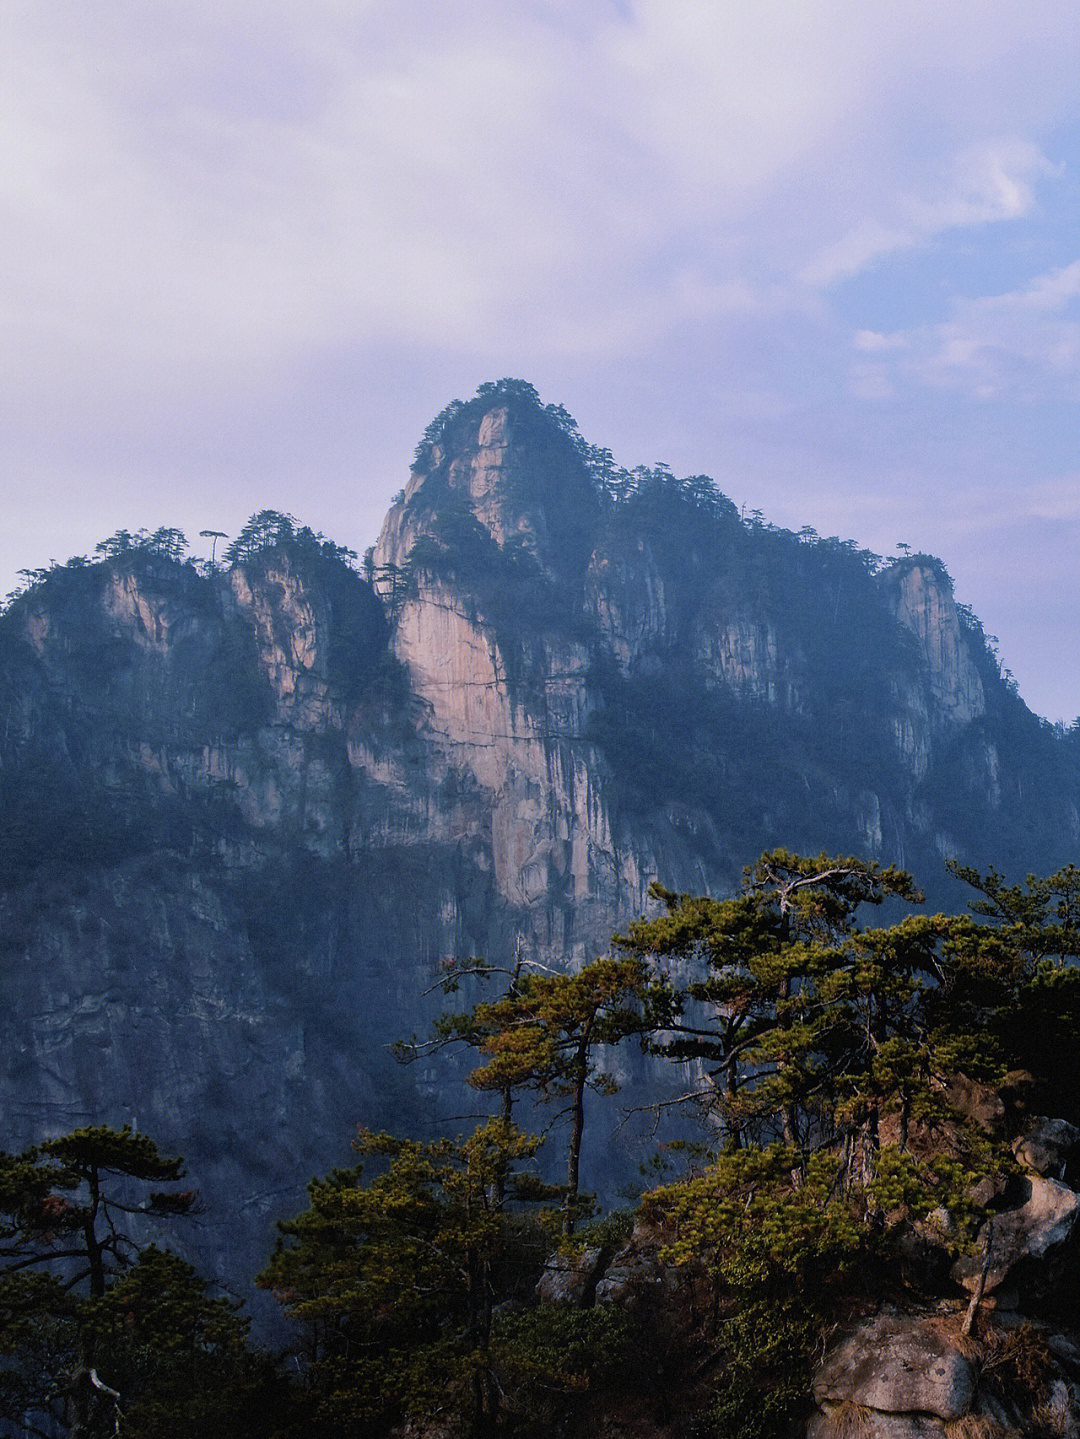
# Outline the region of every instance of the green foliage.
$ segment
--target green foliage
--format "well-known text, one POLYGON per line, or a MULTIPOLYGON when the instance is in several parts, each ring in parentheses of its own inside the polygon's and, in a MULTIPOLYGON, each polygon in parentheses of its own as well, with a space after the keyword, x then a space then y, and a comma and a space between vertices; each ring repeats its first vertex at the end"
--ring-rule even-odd
POLYGON ((820 1339, 821 1325, 797 1297, 788 1293, 783 1299, 751 1303, 730 1318, 725 1327, 723 1382, 712 1402, 690 1422, 686 1439, 788 1439, 807 1414, 811 1361, 820 1339))
POLYGON ((71 1368, 76 1348, 78 1303, 54 1276, 38 1273, 0 1269, 0 1433, 6 1422, 16 1433, 29 1412, 62 1413, 67 1398, 65 1378, 71 1368))
POLYGON ((852 857, 803 857, 775 849, 746 870, 741 894, 723 901, 653 890, 668 911, 659 918, 635 923, 615 943, 651 963, 658 981, 650 991, 656 1052, 709 1064, 699 1100, 717 1113, 731 1142, 780 1134, 805 1153, 824 1140, 876 1127, 886 1106, 895 1099, 908 1106, 931 1081, 933 1062, 911 1010, 933 976, 939 923, 914 917, 888 929, 859 929, 855 916, 862 905, 879 905, 887 898, 914 902, 922 898, 908 873, 852 857), (671 980, 672 961, 692 959, 697 973, 681 987, 671 980))
POLYGON ((581 1213, 588 1207, 580 1193, 580 1158, 584 1125, 584 1097, 587 1089, 610 1096, 618 1089, 610 1073, 599 1064, 602 1053, 632 1036, 644 1036, 649 1024, 640 1001, 647 984, 646 968, 638 958, 600 958, 572 974, 522 974, 500 1000, 480 1003, 465 1015, 449 1015, 443 1022, 445 1032, 466 1035, 485 1059, 467 1078, 474 1088, 507 1096, 517 1089, 531 1091, 545 1101, 569 1098, 570 1122, 563 1222, 565 1233, 571 1234, 581 1213))
POLYGON ((715 1399, 698 1418, 691 1433, 709 1439, 779 1439, 806 1409, 812 1355, 831 1313, 856 1272, 870 1257, 875 1239, 850 1196, 844 1194, 842 1162, 834 1153, 820 1152, 805 1166, 796 1150, 777 1144, 722 1154, 703 1175, 653 1191, 644 1201, 642 1216, 669 1237, 660 1257, 671 1264, 706 1263, 723 1316, 717 1332, 721 1378, 715 1399))
MULTIPOLYGON (((1080 1040, 1080 872, 1073 868, 1020 885, 955 867, 979 893, 972 916, 918 915, 867 925, 863 913, 922 899, 906 871, 852 857, 804 856, 776 848, 746 869, 740 893, 724 901, 654 888, 664 912, 629 925, 610 956, 567 974, 469 959, 445 966, 440 988, 452 995, 469 979, 507 978, 505 992, 443 1016, 428 1047, 460 1041, 476 1053, 471 1087, 502 1097, 505 1111, 466 1139, 425 1142, 360 1131, 357 1166, 311 1182, 309 1209, 281 1226, 281 1242, 260 1281, 306 1331, 309 1360, 289 1395, 275 1366, 249 1349, 247 1321, 175 1256, 131 1241, 130 1219, 169 1218, 194 1208, 180 1163, 131 1130, 89 1126, 0 1159, 0 1428, 29 1413, 93 1439, 116 1428, 150 1439, 307 1435, 382 1434, 406 1421, 450 1423, 460 1434, 541 1436, 628 1403, 651 1407, 658 1424, 712 1392, 688 1431, 700 1439, 783 1439, 805 1418, 810 1374, 826 1331, 891 1272, 901 1226, 944 1210, 952 1250, 969 1253, 985 1217, 979 1181, 1010 1172, 1006 1138, 978 1128, 948 1101, 957 1076, 997 1086, 1026 1058, 1052 1113, 1071 1092, 1065 1061, 1080 1040), (576 1227, 584 1095, 615 1092, 606 1058, 632 1036, 702 1075, 714 1146, 689 1176, 654 1188, 639 1208, 576 1227), (549 1244, 542 1222, 562 1219, 564 1255, 629 1248, 628 1273, 639 1263, 640 1289, 627 1304, 536 1302, 535 1285, 549 1244), (540 1143, 508 1122, 508 1103, 521 1093, 568 1103, 572 1119, 566 1185, 543 1185, 532 1165, 540 1143), (537 1216, 523 1206, 559 1195, 564 1208, 537 1216)), ((1025 1335, 987 1344, 982 1371, 1007 1402, 1040 1403, 1049 1370, 1045 1347, 1025 1335)))
POLYGON ((936 1003, 936 1021, 946 1033, 978 1025, 994 1036, 1007 1068, 1028 1072, 1037 1083, 1031 1102, 1073 1122, 1080 1122, 1080 1076, 1074 1059, 1080 1044, 1080 970, 1073 961, 1080 957, 1080 870, 1071 864, 1044 879, 1030 874, 1023 885, 1009 883, 993 868, 984 876, 972 868, 953 863, 949 870, 981 895, 970 906, 977 920, 952 920, 948 950, 949 966, 936 1003))
POLYGON ((645 1336, 633 1316, 613 1305, 583 1309, 564 1304, 539 1304, 500 1317, 493 1326, 492 1361, 503 1389, 510 1425, 524 1425, 534 1432, 549 1432, 578 1399, 601 1387, 633 1384, 645 1336))
POLYGON ((121 1395, 122 1431, 142 1439, 172 1439, 181 1432, 188 1439, 251 1439, 283 1430, 290 1404, 285 1387, 269 1359, 248 1349, 249 1321, 239 1315, 239 1306, 228 1299, 210 1297, 208 1285, 181 1258, 151 1246, 94 1307, 91 1317, 98 1371, 104 1381, 121 1395))
POLYGON ((169 527, 160 527, 152 532, 142 529, 133 534, 123 528, 95 546, 94 553, 108 560, 128 559, 134 556, 149 556, 179 562, 183 559, 188 547, 187 539, 180 529, 169 527))
POLYGON ((272 1290, 291 1316, 309 1326, 314 1357, 307 1379, 312 1433, 336 1432, 340 1426, 369 1426, 371 1432, 400 1416, 459 1410, 481 1420, 492 1411, 490 1340, 494 1276, 513 1262, 507 1246, 511 1235, 496 1197, 509 1168, 534 1154, 538 1143, 501 1120, 491 1120, 465 1141, 425 1144, 362 1131, 355 1145, 366 1160, 384 1158, 387 1166, 368 1178, 364 1165, 311 1182, 309 1210, 281 1226, 282 1241, 259 1283, 272 1290))
POLYGON ((842 1162, 836 1154, 821 1150, 806 1162, 796 1149, 776 1142, 761 1148, 749 1148, 721 1154, 703 1174, 653 1191, 643 1199, 642 1217, 672 1236, 661 1251, 664 1258, 677 1265, 703 1258, 725 1285, 741 1290, 767 1287, 779 1282, 819 1286, 829 1275, 839 1279, 866 1242, 867 1230, 857 1205, 844 1192, 842 1162))
POLYGON ((1025 884, 1010 884, 993 868, 983 875, 973 868, 951 860, 947 865, 948 871, 982 894, 983 898, 972 902, 969 907, 973 913, 989 921, 1018 953, 1029 970, 1050 957, 1060 964, 1067 958, 1080 958, 1080 869, 1071 864, 1044 879, 1029 873, 1025 884))
MULTIPOLYGON (((162 1157, 154 1140, 145 1134, 135 1133, 126 1125, 120 1130, 99 1126, 83 1127, 51 1140, 43 1141, 32 1153, 59 1163, 60 1175, 100 1189, 101 1179, 107 1175, 124 1177, 149 1182, 167 1182, 180 1180, 184 1174, 182 1160, 162 1157)), ((158 1196, 151 1196, 152 1204, 158 1196)))
POLYGON ((152 1246, 140 1249, 131 1235, 132 1219, 176 1219, 195 1209, 195 1192, 151 1187, 176 1184, 183 1179, 182 1161, 162 1155, 153 1140, 126 1127, 88 1126, 44 1142, 20 1155, 0 1154, 0 1421, 39 1434, 67 1432, 91 1439, 122 1432, 148 1439, 168 1439, 179 1432, 197 1439, 228 1433, 248 1439, 272 1435, 289 1402, 271 1364, 247 1349, 248 1324, 230 1301, 211 1298, 207 1287, 182 1260, 152 1246))
POLYGON ((805 1419, 812 1367, 828 1328, 896 1268, 894 1245, 905 1225, 944 1211, 952 1252, 970 1252, 987 1212, 977 1198, 1012 1166, 1004 1137, 982 1130, 948 1101, 956 1076, 1001 1085, 1011 1060, 1007 1014, 1036 993, 1070 1013, 1076 886, 1072 871, 1015 890, 991 875, 976 918, 910 915, 889 924, 864 925, 863 910, 922 900, 908 872, 852 857, 806 856, 773 849, 745 871, 741 893, 725 901, 655 889, 665 913, 631 925, 615 942, 625 955, 559 975, 468 960, 446 966, 440 986, 451 995, 469 978, 508 977, 505 993, 443 1016, 422 1053, 457 1041, 477 1051, 472 1087, 511 1099, 522 1091, 570 1099, 576 1117, 566 1195, 574 1195, 584 1093, 614 1090, 600 1056, 633 1034, 706 1075, 703 1098, 721 1138, 705 1167, 647 1193, 636 1216, 623 1213, 564 1236, 559 1249, 569 1258, 594 1245, 611 1254, 629 1241, 643 1288, 629 1305, 560 1304, 528 1302, 536 1274, 536 1227, 524 1245, 516 1205, 531 1189, 513 1128, 491 1120, 470 1141, 429 1145, 364 1134, 359 1147, 387 1164, 372 1176, 360 1168, 312 1185, 312 1210, 291 1224, 264 1280, 311 1329, 316 1360, 309 1377, 318 1433, 361 1424, 374 1434, 406 1416, 457 1415, 466 1432, 540 1434, 580 1422, 614 1404, 645 1403, 659 1416, 680 1384, 713 1391, 688 1431, 705 1439, 784 1439, 805 1419), (645 1298, 657 1263, 669 1273, 645 1298))
POLYGON ((575 1238, 581 1245, 598 1248, 608 1252, 614 1252, 631 1237, 634 1225, 634 1211, 627 1209, 619 1209, 592 1220, 580 1227, 576 1233, 575 1238))
POLYGON ((40 598, 51 591, 50 598, 60 591, 77 593, 88 578, 91 584, 107 563, 120 563, 130 568, 147 569, 162 561, 171 566, 182 564, 189 570, 192 562, 183 560, 189 545, 184 533, 177 528, 162 526, 153 531, 143 528, 134 533, 123 528, 95 545, 94 554, 99 559, 93 562, 83 555, 72 556, 64 563, 53 560, 45 567, 18 570, 19 584, 7 595, 2 609, 8 609, 30 594, 40 598))
POLYGON ((47 1141, 18 1156, 0 1155, 0 1259, 11 1271, 57 1267, 70 1288, 87 1281, 91 1295, 101 1297, 112 1277, 130 1264, 137 1249, 125 1232, 123 1215, 154 1217, 182 1215, 195 1208, 196 1191, 144 1191, 140 1196, 135 1186, 178 1182, 184 1175, 181 1161, 162 1156, 149 1136, 102 1126, 89 1126, 47 1141))
POLYGON ((95 1439, 119 1432, 145 1439, 173 1439, 179 1432, 192 1439, 217 1439, 222 1434, 250 1439, 282 1433, 291 1401, 273 1362, 247 1347, 248 1324, 232 1301, 211 1298, 205 1284, 182 1259, 151 1246, 98 1298, 81 1297, 50 1275, 15 1271, 0 1272, 0 1429, 5 1420, 21 1433, 31 1414, 39 1419, 29 1431, 77 1432, 95 1439), (95 1387, 87 1379, 90 1363, 98 1379, 95 1387))
POLYGON ((479 1003, 466 1019, 483 1035, 479 1047, 486 1061, 468 1076, 474 1088, 499 1091, 507 1084, 558 1097, 573 1093, 580 1078, 600 1092, 612 1092, 612 1078, 596 1066, 594 1050, 616 1045, 629 1036, 642 1033, 642 1015, 635 999, 646 984, 645 968, 638 960, 603 958, 594 961, 576 972, 555 974, 523 973, 515 991, 498 1000, 479 1003))
POLYGON ((297 523, 295 516, 265 508, 251 516, 224 552, 224 559, 231 565, 245 562, 266 551, 284 549, 318 558, 350 565, 357 557, 354 551, 330 541, 323 535, 297 523))
MULTIPOLYGON (((745 871, 741 894, 725 901, 655 889, 667 912, 632 925, 615 942, 651 965, 657 981, 648 992, 655 1051, 705 1070, 700 1102, 719 1120, 728 1146, 703 1173, 656 1189, 643 1200, 642 1218, 662 1235, 661 1258, 676 1265, 707 1264, 723 1312, 718 1396, 697 1421, 697 1434, 759 1439, 787 1434, 805 1407, 812 1354, 826 1323, 861 1276, 886 1260, 898 1219, 920 1220, 939 1208, 949 1213, 954 1252, 970 1247, 986 1212, 974 1198, 979 1181, 1010 1168, 1006 1148, 954 1109, 946 1098, 950 1078, 958 1073, 996 1084, 1005 1078, 1007 1051, 986 1032, 988 1013, 1009 1008, 994 986, 1009 985, 1025 970, 1018 939, 969 920, 914 914, 885 927, 859 924, 862 906, 922 899, 909 874, 853 858, 805 857, 774 850, 745 871)), ((1071 903, 1071 880, 1036 889, 1044 903, 1071 903)), ((1050 940, 1042 933, 1026 937, 1033 953, 1050 940)), ((1045 911, 1025 915, 1038 926, 1045 911)))

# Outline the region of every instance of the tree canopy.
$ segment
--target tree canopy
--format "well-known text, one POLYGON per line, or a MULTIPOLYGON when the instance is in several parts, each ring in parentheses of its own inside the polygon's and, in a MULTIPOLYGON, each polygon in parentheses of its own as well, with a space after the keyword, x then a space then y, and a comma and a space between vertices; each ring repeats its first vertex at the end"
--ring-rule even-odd
POLYGON ((163 1156, 152 1139, 127 1127, 87 1126, 48 1140, 18 1155, 0 1154, 0 1426, 50 1439, 59 1431, 78 1439, 117 1434, 164 1439, 182 1432, 190 1439, 212 1439, 222 1433, 269 1436, 266 1405, 282 1405, 283 1395, 271 1365, 247 1348, 248 1323, 230 1301, 209 1297, 208 1287, 181 1258, 135 1239, 135 1227, 155 1218, 168 1224, 196 1210, 197 1193, 176 1187, 185 1178, 181 1160, 163 1156))
MULTIPOLYGON (((592 1432, 603 1404, 643 1403, 662 1425, 681 1386, 704 1402, 692 1433, 714 1439, 783 1439, 804 1416, 810 1369, 827 1332, 868 1297, 908 1289, 920 1304, 935 1295, 910 1246, 930 1236, 947 1268, 989 1262, 994 1206, 1021 1181, 1012 1146, 1032 1097, 1058 1115, 1078 1097, 1073 1061, 1080 1036, 1080 873, 1073 867, 1013 885, 996 872, 951 867, 975 894, 967 915, 924 914, 910 873, 853 856, 802 856, 777 848, 746 869, 738 892, 724 899, 653 888, 659 911, 628 924, 608 956, 558 974, 516 954, 512 965, 453 961, 433 986, 452 996, 468 981, 504 980, 503 991, 445 1013, 413 1055, 460 1044, 474 1059, 467 1084, 498 1111, 461 1136, 421 1139, 359 1130, 356 1164, 310 1182, 308 1208, 280 1224, 278 1245, 259 1280, 298 1327, 292 1384, 249 1344, 248 1321, 177 1256, 144 1241, 146 1224, 181 1219, 197 1207, 180 1162, 132 1130, 90 1126, 0 1158, 0 1432, 53 1435, 265 1439, 422 1433, 432 1424, 473 1439, 592 1432), (685 1083, 656 1109, 701 1115, 704 1139, 667 1147, 688 1168, 645 1193, 634 1210, 587 1224, 581 1172, 586 1105, 615 1096, 614 1058, 628 1039, 643 1045, 685 1083), (541 1141, 513 1121, 558 1105, 568 1118, 565 1181, 552 1185, 541 1141), (977 1091, 998 1101, 990 1120, 970 1098, 977 1091)), ((979 1315, 979 1290, 969 1301, 966 1334, 979 1315)))

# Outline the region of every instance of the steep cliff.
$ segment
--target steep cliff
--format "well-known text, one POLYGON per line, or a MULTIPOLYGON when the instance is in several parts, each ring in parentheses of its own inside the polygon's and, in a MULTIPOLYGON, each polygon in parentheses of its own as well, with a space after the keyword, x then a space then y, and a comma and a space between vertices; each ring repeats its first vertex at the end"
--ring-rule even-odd
POLYGON ((568 417, 512 383, 451 407, 428 429, 411 478, 361 574, 329 545, 298 539, 250 547, 227 568, 201 568, 134 549, 98 563, 58 567, 14 602, 0 621, 0 988, 0 1095, 8 1147, 90 1118, 134 1121, 186 1155, 208 1201, 201 1242, 225 1271, 260 1261, 269 1213, 296 1209, 307 1177, 343 1157, 353 1122, 424 1127, 440 1112, 439 1075, 395 1067, 385 1045, 423 1026, 435 1000, 422 997, 442 956, 506 953, 518 938, 545 959, 572 964, 603 948, 613 927, 644 908, 649 881, 718 892, 766 845, 857 851, 906 863, 947 904, 941 856, 1041 871, 1075 856, 1080 830, 1078 745, 1035 719, 1003 680, 976 622, 956 608, 943 566, 925 556, 881 566, 846 543, 803 538, 742 517, 706 480, 678 481, 662 470, 627 475, 581 440, 568 417))
MULTIPOLYGON (((703 478, 678 481, 662 470, 623 474, 583 443, 562 411, 544 411, 521 390, 494 388, 433 425, 409 485, 389 514, 369 571, 393 616, 393 648, 431 709, 428 733, 506 807, 519 772, 535 773, 541 739, 553 837, 561 816, 573 816, 579 841, 606 865, 601 883, 622 885, 632 909, 641 877, 660 873, 714 887, 765 842, 853 849, 910 862, 938 889, 942 855, 995 853, 999 864, 1049 863, 1073 854, 1078 838, 1076 747, 1036 720, 1004 681, 977 621, 957 607, 945 567, 927 555, 882 565, 849 543, 798 536, 740 516, 703 478), (574 759, 588 770, 590 789, 581 791, 574 759), (431 668, 460 663, 467 653, 469 673, 431 668)), ((571 865, 577 905, 596 893, 571 865)))

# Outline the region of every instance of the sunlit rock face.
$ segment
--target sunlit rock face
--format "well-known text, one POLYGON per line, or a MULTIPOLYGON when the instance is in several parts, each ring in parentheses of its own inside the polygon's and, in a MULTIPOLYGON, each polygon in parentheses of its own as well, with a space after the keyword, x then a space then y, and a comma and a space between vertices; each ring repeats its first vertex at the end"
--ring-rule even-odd
POLYGON ((900 569, 892 586, 893 607, 897 618, 917 639, 933 704, 931 712, 943 724, 965 725, 986 713, 986 699, 971 635, 963 630, 949 584, 932 566, 914 563, 900 569))
POLYGON ((1035 720, 1003 681, 976 625, 957 609, 944 570, 919 558, 877 570, 840 541, 810 542, 741 517, 715 490, 654 475, 614 481, 559 417, 512 391, 458 407, 426 447, 362 572, 317 547, 277 546, 210 573, 144 555, 58 572, 17 601, 0 621, 0 1057, 0 1097, 8 1147, 90 1120, 132 1121, 186 1155, 208 1205, 199 1233, 205 1264, 258 1267, 271 1215, 300 1207, 309 1175, 346 1160, 352 1124, 424 1128, 461 1109, 443 1070, 396 1067, 386 1045, 425 1027, 440 998, 424 996, 446 955, 504 956, 520 943, 544 963, 576 964, 603 950, 612 931, 646 907, 649 882, 723 893, 764 846, 856 852, 909 864, 940 905, 962 904, 943 875, 943 855, 1025 873, 1076 857, 1078 747, 1035 720))

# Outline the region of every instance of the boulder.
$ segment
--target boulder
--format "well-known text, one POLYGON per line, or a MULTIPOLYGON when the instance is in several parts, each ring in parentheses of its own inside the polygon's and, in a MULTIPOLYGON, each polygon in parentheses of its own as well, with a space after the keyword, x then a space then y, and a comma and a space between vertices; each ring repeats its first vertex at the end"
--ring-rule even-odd
POLYGON ((1051 1333, 1047 1337, 1048 1346, 1055 1357, 1064 1367, 1075 1373, 1080 1373, 1080 1348, 1074 1340, 1064 1335, 1051 1333))
POLYGON ((823 1408, 851 1405, 907 1417, 927 1415, 946 1421, 959 1418, 969 1409, 975 1392, 975 1377, 971 1364, 923 1319, 880 1314, 857 1327, 827 1354, 813 1382, 814 1397, 823 1408))
POLYGON ((680 1275, 675 1266, 660 1263, 655 1250, 638 1247, 632 1240, 615 1254, 596 1287, 595 1299, 597 1304, 616 1304, 629 1310, 635 1308, 642 1300, 658 1296, 670 1297, 678 1285, 680 1275))
POLYGON ((1060 1378, 1052 1381, 1048 1398, 1043 1408, 1043 1414, 1047 1428, 1061 1439, 1076 1439, 1080 1430, 1080 1391, 1060 1378))
POLYGON ((807 1426, 807 1439, 990 1439, 1020 1439, 1033 1434, 1055 1435, 1060 1439, 1080 1439, 1080 1385, 1076 1378, 1080 1357, 1077 1335, 1034 1325, 1037 1343, 1044 1341, 1050 1367, 1025 1370, 1021 1361, 1015 1371, 993 1358, 1001 1352, 992 1341, 1019 1327, 1032 1331, 1031 1321, 1020 1315, 996 1315, 990 1331, 968 1351, 982 1357, 973 1364, 952 1345, 972 1343, 949 1337, 958 1331, 963 1305, 938 1311, 936 1317, 888 1310, 862 1323, 827 1352, 812 1388, 819 1408, 807 1426))
POLYGON ((596 1286, 595 1301, 597 1305, 614 1304, 630 1310, 636 1307, 644 1297, 660 1288, 664 1282, 664 1270, 653 1257, 633 1252, 619 1251, 596 1286))
POLYGON ((1060 1181, 1076 1178, 1070 1171, 1070 1164, 1074 1164, 1080 1155, 1080 1129, 1063 1119, 1035 1116, 1025 1133, 1017 1138, 1012 1145, 1013 1154, 1022 1166, 1044 1177, 1052 1177, 1060 1181))
POLYGON ((543 1274, 536 1287, 536 1298, 542 1302, 583 1306, 588 1302, 601 1264, 603 1251, 598 1247, 585 1247, 580 1253, 567 1255, 555 1252, 547 1257, 543 1274))
POLYGON ((1029 1196, 1022 1206, 995 1214, 980 1233, 981 1252, 962 1256, 952 1267, 952 1278, 973 1293, 978 1286, 985 1259, 985 1246, 992 1226, 989 1263, 986 1274, 985 1293, 994 1293, 1019 1265, 1044 1261, 1072 1238, 1080 1212, 1080 1196, 1060 1182, 1035 1174, 1028 1177, 1029 1196))
POLYGON ((1003 1172, 999 1171, 985 1176, 969 1187, 966 1193, 967 1200, 973 1205, 985 1207, 1006 1193, 1008 1186, 1008 1178, 1003 1172))
POLYGON ((999 1128, 1005 1116, 1005 1106, 999 1090, 993 1086, 971 1079, 961 1073, 950 1078, 944 1089, 946 1099, 955 1110, 991 1133, 999 1128))

